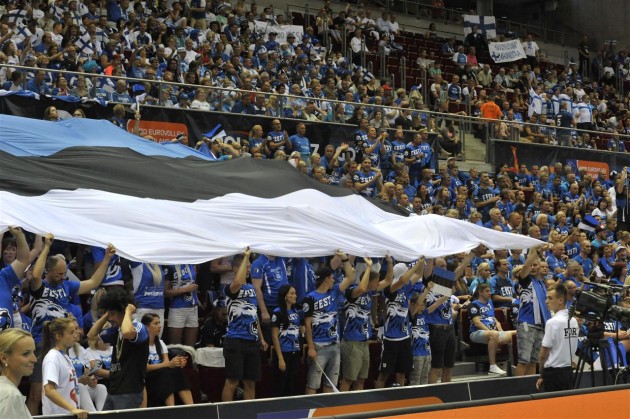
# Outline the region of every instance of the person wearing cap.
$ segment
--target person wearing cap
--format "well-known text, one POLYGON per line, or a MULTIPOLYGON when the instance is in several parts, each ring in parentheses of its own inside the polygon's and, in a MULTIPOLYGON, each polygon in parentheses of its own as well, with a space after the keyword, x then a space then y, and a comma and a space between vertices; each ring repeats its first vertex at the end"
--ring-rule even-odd
POLYGON ((414 289, 414 285, 422 278, 424 271, 431 267, 431 263, 425 265, 425 261, 420 258, 412 268, 403 263, 398 263, 392 268, 393 282, 384 288, 383 293, 385 297, 386 315, 384 326, 381 361, 377 380, 374 388, 383 388, 391 375, 395 373, 395 383, 400 386, 404 386, 406 377, 411 371, 413 367, 409 317, 409 301, 414 289))
POLYGON ((271 31, 268 35, 268 40, 265 44, 265 49, 266 47, 267 51, 278 50, 280 46, 280 45, 276 39, 278 34, 275 31, 271 31))
POLYGON ((393 261, 391 257, 387 256, 388 269, 385 278, 380 282, 379 273, 371 270, 373 262, 371 258, 363 258, 366 268, 358 285, 351 285, 345 292, 346 301, 343 307, 344 324, 343 331, 343 337, 341 341, 341 354, 342 376, 339 387, 340 391, 359 390, 364 389, 364 382, 368 375, 370 362, 370 358, 368 342, 373 335, 371 316, 373 303, 379 292, 391 285, 394 273, 393 268, 393 261))
POLYGON ((340 258, 344 268, 344 276, 341 282, 336 285, 332 269, 326 266, 320 267, 315 273, 315 290, 309 293, 302 303, 304 318, 306 343, 308 348, 308 368, 306 390, 306 394, 315 394, 321 386, 323 393, 330 393, 334 391, 338 381, 340 361, 338 314, 338 304, 345 291, 352 283, 354 279, 354 270, 347 255, 340 251, 335 254, 340 258), (326 377, 322 380, 323 373, 326 377))
POLYGON ((190 109, 190 103, 189 96, 185 93, 181 93, 178 97, 178 101, 174 106, 175 108, 186 109, 190 109))

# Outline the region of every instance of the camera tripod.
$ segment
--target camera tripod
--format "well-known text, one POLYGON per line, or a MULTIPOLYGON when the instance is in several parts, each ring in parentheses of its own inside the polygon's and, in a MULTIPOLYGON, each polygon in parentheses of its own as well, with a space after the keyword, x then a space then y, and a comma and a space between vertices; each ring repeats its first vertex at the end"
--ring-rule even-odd
POLYGON ((594 354, 599 353, 600 360, 603 374, 603 386, 608 384, 607 374, 612 374, 611 383, 615 383, 615 365, 607 366, 608 362, 613 360, 611 347, 608 339, 604 338, 604 332, 603 325, 600 323, 592 326, 588 329, 587 338, 583 343, 582 347, 578 349, 577 354, 579 359, 576 367, 573 385, 574 390, 580 388, 582 378, 586 364, 590 366, 591 387, 595 387, 594 354))

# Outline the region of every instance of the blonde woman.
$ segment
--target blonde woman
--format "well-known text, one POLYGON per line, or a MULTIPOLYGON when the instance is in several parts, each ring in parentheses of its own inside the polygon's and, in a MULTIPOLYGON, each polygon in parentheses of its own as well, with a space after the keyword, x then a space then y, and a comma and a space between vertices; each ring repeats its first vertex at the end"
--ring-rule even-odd
POLYGON ((32 418, 25 404, 25 398, 18 389, 18 386, 24 376, 30 376, 33 372, 36 360, 35 351, 35 343, 30 333, 20 329, 11 328, 0 332, 0 363, 1 367, 0 386, 0 417, 4 418, 25 419, 30 419, 32 418))
MULTIPOLYGON (((161 324, 164 324, 164 276, 164 270, 161 266, 154 264, 135 262, 130 263, 133 281, 133 288, 134 298, 137 309, 134 315, 134 320, 139 322, 144 314, 153 313, 159 315, 161 324)), ((160 338, 163 331, 164 330, 160 330, 160 338)))
POLYGON ((263 133, 263 129, 261 125, 254 125, 250 131, 249 136, 249 149, 252 154, 258 152, 265 154, 267 154, 266 146, 266 142, 263 133))

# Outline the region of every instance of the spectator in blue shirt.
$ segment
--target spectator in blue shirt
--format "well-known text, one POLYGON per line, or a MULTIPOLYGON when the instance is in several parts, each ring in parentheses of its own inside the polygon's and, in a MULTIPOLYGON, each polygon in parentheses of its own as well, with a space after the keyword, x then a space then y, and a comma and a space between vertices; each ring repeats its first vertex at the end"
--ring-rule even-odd
POLYGON ((305 136, 306 130, 306 126, 302 123, 298 123, 296 127, 296 134, 289 137, 287 145, 290 150, 297 151, 300 153, 300 158, 305 162, 309 160, 311 153, 311 148, 309 139, 305 136))
POLYGON ((46 72, 43 70, 39 70, 35 72, 34 77, 29 80, 26 84, 26 90, 42 95, 51 95, 51 90, 49 86, 45 80, 46 76, 46 72))

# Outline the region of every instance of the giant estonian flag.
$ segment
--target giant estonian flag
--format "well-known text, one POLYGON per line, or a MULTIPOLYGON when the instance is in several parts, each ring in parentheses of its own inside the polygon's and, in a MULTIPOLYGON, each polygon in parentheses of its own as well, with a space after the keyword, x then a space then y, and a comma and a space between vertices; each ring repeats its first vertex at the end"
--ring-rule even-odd
POLYGON ((0 115, 0 231, 13 224, 40 234, 51 232, 60 240, 102 246, 110 242, 115 244, 121 256, 134 260, 166 264, 197 263, 241 252, 248 246, 255 252, 286 256, 312 257, 333 254, 337 248, 357 256, 382 256, 389 254, 399 260, 410 261, 422 256, 433 257, 471 250, 480 243, 492 248, 528 248, 542 243, 531 238, 496 231, 440 216, 405 217, 354 194, 351 190, 321 184, 301 174, 286 162, 243 158, 221 162, 211 162, 202 154, 181 145, 160 145, 125 132, 106 121, 79 119, 51 122, 0 115))

